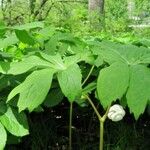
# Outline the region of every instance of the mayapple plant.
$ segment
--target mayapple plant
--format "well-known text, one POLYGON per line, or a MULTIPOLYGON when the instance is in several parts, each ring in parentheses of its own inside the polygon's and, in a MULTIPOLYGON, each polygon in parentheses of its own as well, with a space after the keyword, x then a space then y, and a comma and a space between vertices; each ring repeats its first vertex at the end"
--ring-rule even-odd
POLYGON ((91 38, 90 40, 74 37, 69 33, 65 33, 50 27, 44 28, 43 24, 37 22, 19 26, 11 27, 11 29, 7 28, 7 30, 14 31, 11 36, 1 39, 0 43, 0 48, 3 50, 1 54, 2 56, 0 64, 0 72, 3 76, 8 78, 8 86, 13 87, 4 103, 6 106, 6 110, 0 116, 0 130, 4 135, 0 137, 1 141, 0 146, 2 150, 5 146, 7 138, 6 128, 11 133, 17 136, 23 136, 29 134, 28 130, 27 121, 23 121, 22 118, 26 118, 23 111, 27 110, 30 112, 43 105, 51 107, 60 103, 65 95, 70 103, 69 136, 69 150, 72 150, 72 123, 73 103, 77 102, 80 106, 81 101, 88 101, 98 118, 100 126, 100 139, 99 150, 103 150, 103 144, 104 124, 107 117, 113 121, 119 121, 124 117, 125 112, 121 106, 116 104, 111 106, 116 100, 123 100, 124 104, 129 107, 131 113, 133 113, 136 119, 143 113, 150 98, 150 71, 149 67, 150 61, 150 48, 140 47, 132 45, 126 45, 103 40, 102 42, 91 38), (92 92, 95 92, 95 97, 106 111, 104 115, 101 115, 90 97, 92 92), (90 72, 83 75, 84 71, 88 72, 86 66, 91 66, 90 72), (12 77, 16 77, 15 84, 11 84, 12 77), (13 105, 15 108, 15 114, 12 108, 12 102, 16 101, 13 105), (24 75, 24 80, 19 80, 19 76, 24 75), (7 54, 8 48, 12 55, 7 54), (93 76, 94 68, 96 72, 93 76), (57 95, 61 96, 56 99, 57 95))

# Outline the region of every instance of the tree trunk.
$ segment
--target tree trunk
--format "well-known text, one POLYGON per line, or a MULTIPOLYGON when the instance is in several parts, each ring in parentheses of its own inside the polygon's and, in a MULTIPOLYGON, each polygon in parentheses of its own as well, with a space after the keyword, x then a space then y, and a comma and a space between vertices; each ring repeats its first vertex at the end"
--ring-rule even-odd
POLYGON ((105 0, 89 0, 88 3, 89 18, 91 26, 94 30, 97 29, 95 30, 100 30, 104 28, 105 24, 104 7, 105 0))
POLYGON ((104 14, 104 0, 89 0, 89 4, 88 2, 89 6, 89 13, 95 11, 99 12, 101 14, 99 15, 104 14))
POLYGON ((128 0, 128 2, 127 0, 128 4, 127 8, 128 6, 127 10, 128 8, 128 13, 129 19, 133 19, 134 18, 135 6, 135 0, 128 0))

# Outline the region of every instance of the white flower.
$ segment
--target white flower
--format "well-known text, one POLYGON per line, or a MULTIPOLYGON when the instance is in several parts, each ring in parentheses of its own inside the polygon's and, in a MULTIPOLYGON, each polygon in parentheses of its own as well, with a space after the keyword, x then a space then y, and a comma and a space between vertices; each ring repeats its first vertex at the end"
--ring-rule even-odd
POLYGON ((111 106, 108 113, 108 118, 111 119, 111 120, 116 122, 122 120, 125 115, 125 112, 122 106, 117 104, 116 104, 112 106, 111 106))

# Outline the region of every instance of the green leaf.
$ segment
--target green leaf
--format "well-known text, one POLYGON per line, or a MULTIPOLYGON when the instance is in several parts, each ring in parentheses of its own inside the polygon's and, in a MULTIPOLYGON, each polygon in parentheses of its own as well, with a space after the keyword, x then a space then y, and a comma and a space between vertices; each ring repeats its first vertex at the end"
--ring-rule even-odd
MULTIPOLYGON (((29 56, 31 57, 26 58, 23 60, 19 62, 13 62, 10 64, 10 68, 7 73, 7 74, 11 74, 16 75, 24 73, 35 67, 41 67, 45 68, 50 67, 51 64, 47 61, 44 61, 46 60, 39 58, 41 57, 35 56, 29 56)), ((0 69, 1 71, 1 67, 0 69)))
POLYGON ((39 55, 44 59, 52 64, 51 67, 52 67, 57 70, 58 68, 58 70, 62 70, 66 69, 66 66, 65 66, 61 57, 60 54, 52 55, 48 55, 45 53, 40 52, 39 55))
POLYGON ((34 45, 36 42, 34 38, 25 30, 15 30, 16 35, 19 40, 23 43, 30 45, 34 45))
POLYGON ((74 65, 69 66, 67 69, 62 71, 57 74, 58 79, 61 89, 64 94, 69 100, 70 102, 74 101, 77 96, 81 96, 81 82, 82 78, 81 71, 78 65, 76 64, 72 64, 74 65))
POLYGON ((28 131, 28 126, 27 119, 24 113, 22 112, 23 113, 19 113, 16 111, 17 110, 9 107, 7 111, 4 115, 0 117, 0 120, 3 126, 12 134, 16 136, 24 136, 30 133, 28 131))
POLYGON ((45 52, 48 54, 52 55, 56 54, 58 42, 58 40, 59 39, 55 38, 55 36, 52 36, 50 40, 46 43, 45 44, 45 52))
POLYGON ((9 76, 5 75, 1 75, 0 78, 0 91, 1 91, 5 88, 10 85, 10 80, 9 76))
POLYGON ((95 90, 97 85, 95 81, 90 83, 82 90, 83 95, 84 94, 90 93, 94 90, 94 88, 95 90))
POLYGON ((150 69, 145 66, 140 65, 130 66, 130 73, 131 71, 130 80, 129 89, 128 89, 126 97, 127 97, 127 102, 130 109, 134 114, 136 119, 138 118, 140 114, 144 112, 146 105, 150 99, 150 69))
POLYGON ((51 69, 44 69, 36 71, 35 71, 27 77, 25 81, 21 84, 12 90, 8 97, 8 101, 14 97, 15 95, 20 94, 17 106, 19 107, 19 111, 21 111, 27 108, 30 110, 28 111, 32 111, 40 105, 44 100, 50 88, 53 76, 53 75, 55 71, 51 69))
POLYGON ((17 35, 12 34, 14 35, 11 35, 8 37, 4 39, 0 39, 0 48, 7 48, 9 46, 16 44, 18 41, 17 37, 15 36, 17 35))
POLYGON ((0 22, 0 37, 3 37, 5 35, 6 31, 6 27, 4 23, 5 22, 0 22))
POLYGON ((0 123, 0 150, 4 150, 6 144, 7 138, 7 133, 3 125, 0 123))
POLYGON ((87 107, 89 105, 86 99, 86 98, 83 97, 82 99, 82 97, 75 100, 75 102, 81 107, 87 107))
POLYGON ((97 67, 101 66, 103 63, 103 59, 99 54, 98 56, 94 63, 97 67))
POLYGON ((0 116, 4 114, 5 112, 6 114, 7 108, 6 102, 5 102, 1 100, 0 103, 0 116))
POLYGON ((21 137, 18 137, 11 134, 8 134, 7 137, 7 143, 8 145, 15 144, 17 145, 18 144, 21 142, 21 137))
POLYGON ((102 41, 104 42, 100 42, 99 47, 99 49, 94 49, 92 50, 94 54, 100 55, 100 57, 102 57, 104 61, 110 64, 114 63, 115 62, 121 62, 131 65, 139 64, 143 62, 140 61, 143 60, 143 57, 150 56, 150 50, 148 48, 133 46, 135 45, 125 45, 117 43, 115 43, 107 41, 102 41))
POLYGON ((76 63, 83 61, 90 64, 93 64, 95 60, 93 56, 90 52, 85 52, 87 53, 78 53, 74 55, 68 56, 64 58, 64 62, 67 67, 76 63))
POLYGON ((48 107, 53 107, 59 104, 62 100, 64 96, 60 89, 56 88, 57 89, 52 89, 48 95, 47 96, 44 102, 44 105, 48 107))
POLYGON ((44 27, 44 23, 42 22, 37 22, 39 21, 35 22, 28 23, 21 25, 17 26, 19 25, 12 27, 10 27, 10 28, 18 30, 25 30, 37 28, 43 28, 44 27))
POLYGON ((106 62, 110 64, 114 63, 115 62, 126 62, 126 59, 118 52, 116 46, 114 49, 114 43, 106 41, 101 41, 103 42, 97 42, 100 44, 96 45, 97 46, 92 49, 92 50, 94 54, 99 56, 99 58, 100 58, 106 62))
POLYGON ((38 36, 38 38, 43 40, 47 40, 56 32, 56 28, 53 26, 50 26, 46 27, 37 32, 38 36))
POLYGON ((110 66, 101 70, 98 79, 97 84, 97 88, 98 96, 103 106, 106 107, 112 103, 110 102, 117 100, 115 99, 120 99, 126 91, 129 83, 129 68, 126 64, 122 63, 115 63, 110 66))
POLYGON ((0 61, 0 73, 6 74, 10 67, 10 63, 8 62, 6 62, 0 61))

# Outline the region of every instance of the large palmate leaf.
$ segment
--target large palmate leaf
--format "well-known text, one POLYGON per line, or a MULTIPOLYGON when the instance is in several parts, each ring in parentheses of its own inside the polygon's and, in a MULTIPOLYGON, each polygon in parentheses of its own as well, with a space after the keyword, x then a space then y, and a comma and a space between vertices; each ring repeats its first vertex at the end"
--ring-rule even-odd
POLYGON ((35 71, 27 77, 25 81, 21 84, 12 90, 8 97, 8 101, 14 97, 15 95, 20 94, 18 102, 19 111, 21 111, 27 108, 31 111, 39 106, 44 100, 50 88, 53 76, 54 70, 50 69, 44 69, 36 71, 35 71))
POLYGON ((6 131, 4 127, 1 123, 0 121, 0 150, 3 150, 6 144, 7 136, 7 135, 6 131))
POLYGON ((65 66, 61 57, 60 54, 52 55, 48 55, 45 53, 40 52, 39 54, 42 58, 51 63, 51 67, 55 69, 62 70, 66 69, 66 66, 65 66))
POLYGON ((125 45, 108 42, 104 41, 104 42, 99 43, 99 49, 97 48, 92 51, 96 54, 101 57, 105 61, 103 62, 107 62, 110 66, 105 69, 101 69, 98 79, 97 87, 98 95, 100 99, 102 104, 106 107, 107 106, 113 101, 119 98, 120 99, 125 93, 127 98, 127 103, 130 108, 131 112, 133 112, 136 118, 143 112, 150 97, 150 81, 149 76, 150 78, 150 72, 149 68, 145 67, 150 63, 150 49, 142 47, 138 47, 131 45, 125 45), (127 89, 128 86, 128 91, 127 89))
POLYGON ((9 68, 7 65, 7 68, 5 67, 3 63, 0 63, 0 70, 1 72, 1 68, 6 68, 5 70, 7 69, 8 70, 7 72, 6 70, 7 74, 11 74, 16 75, 24 73, 35 67, 41 67, 46 68, 51 66, 51 65, 48 61, 44 61, 46 60, 39 58, 41 57, 36 56, 32 55, 34 56, 31 56, 27 58, 26 58, 23 60, 19 62, 14 62, 10 63, 10 64, 9 68))
POLYGON ((143 62, 141 61, 145 59, 143 58, 150 55, 150 49, 142 47, 139 48, 139 47, 132 45, 125 45, 111 42, 105 41, 99 43, 99 47, 98 45, 95 50, 94 47, 92 51, 96 54, 101 56, 105 62, 111 64, 115 62, 122 62, 126 63, 130 65, 135 64, 133 65, 142 63, 143 62))
POLYGON ((75 100, 76 97, 81 95, 81 81, 82 77, 80 69, 78 65, 76 64, 74 64, 70 66, 66 69, 62 71, 57 74, 58 79, 61 89, 64 94, 71 102, 75 100))
POLYGON ((92 53, 88 51, 85 53, 86 52, 82 53, 78 53, 74 55, 68 56, 64 58, 64 62, 67 67, 76 63, 83 61, 90 64, 94 64, 95 59, 92 53))
POLYGON ((28 126, 27 119, 24 113, 22 112, 23 113, 19 113, 16 111, 17 110, 9 107, 7 111, 4 115, 0 117, 0 121, 5 128, 12 134, 16 136, 24 136, 30 133, 28 131, 28 126))
POLYGON ((98 78, 97 85, 97 89, 98 95, 103 106, 105 107, 111 104, 111 102, 117 100, 115 99, 120 99, 126 91, 129 83, 129 68, 126 64, 122 63, 114 63, 109 67, 105 68, 100 71, 100 74, 98 78))
POLYGON ((146 104, 148 103, 148 100, 150 100, 150 69, 144 66, 140 65, 135 65, 137 66, 131 66, 130 69, 131 70, 130 83, 128 91, 126 97, 127 97, 128 105, 132 113, 133 111, 137 119, 139 115, 144 112, 146 104))

